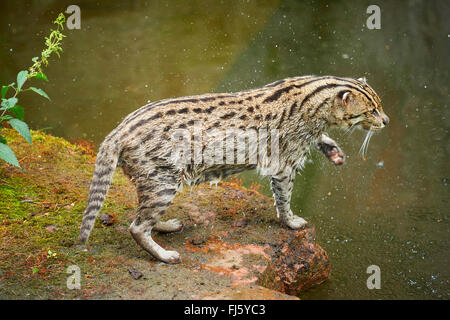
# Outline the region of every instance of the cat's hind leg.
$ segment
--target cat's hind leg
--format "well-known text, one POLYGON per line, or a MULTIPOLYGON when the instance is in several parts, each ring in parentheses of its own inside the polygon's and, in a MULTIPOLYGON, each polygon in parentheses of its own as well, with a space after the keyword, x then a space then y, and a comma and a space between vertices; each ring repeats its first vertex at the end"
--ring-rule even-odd
POLYGON ((137 243, 145 250, 157 259, 170 264, 181 262, 179 252, 166 250, 159 245, 152 239, 151 234, 152 230, 176 231, 182 228, 181 224, 173 221, 159 222, 160 217, 164 214, 175 196, 180 183, 177 177, 173 175, 161 174, 150 179, 146 178, 137 179, 136 183, 138 195, 138 207, 136 217, 129 229, 131 234, 137 243))

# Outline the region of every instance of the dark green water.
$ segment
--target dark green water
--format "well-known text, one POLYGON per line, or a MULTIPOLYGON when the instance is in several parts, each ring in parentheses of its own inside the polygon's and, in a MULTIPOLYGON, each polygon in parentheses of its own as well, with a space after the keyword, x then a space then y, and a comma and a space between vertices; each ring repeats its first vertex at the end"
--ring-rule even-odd
MULTIPOLYGON (((367 160, 363 161, 357 154, 364 134, 356 131, 348 137, 340 132, 330 132, 349 156, 343 168, 334 168, 315 152, 303 175, 297 177, 292 203, 293 210, 316 226, 319 242, 331 256, 332 272, 328 282, 300 296, 304 299, 450 299, 450 255, 449 198, 449 97, 450 9, 447 1, 378 1, 381 11, 381 30, 366 29, 366 9, 370 1, 155 1, 140 2, 104 1, 78 1, 81 11, 81 30, 67 30, 62 59, 52 59, 46 73, 50 80, 48 84, 34 83, 51 95, 51 103, 26 93, 19 103, 26 108, 26 121, 35 129, 50 127, 53 134, 66 137, 91 139, 97 144, 129 113, 151 100, 216 91, 237 91, 259 86, 284 77, 310 74, 358 77, 365 76, 382 98, 385 110, 391 119, 390 125, 371 139, 367 160), (381 290, 368 290, 366 268, 373 263, 381 268, 381 290)), ((0 79, 3 85, 14 81, 18 71, 26 68, 42 48, 42 37, 47 34, 50 21, 72 1, 4 1, 0 26, 0 79)), ((250 172, 243 175, 246 185, 259 180, 263 185, 263 192, 270 194, 267 181, 250 172)))

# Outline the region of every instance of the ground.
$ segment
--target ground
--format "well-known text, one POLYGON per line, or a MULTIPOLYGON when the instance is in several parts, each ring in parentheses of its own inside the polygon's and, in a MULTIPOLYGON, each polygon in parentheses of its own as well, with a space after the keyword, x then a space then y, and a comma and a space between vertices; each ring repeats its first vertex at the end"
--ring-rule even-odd
POLYGON ((30 145, 11 129, 2 129, 0 134, 4 136, 18 157, 21 169, 0 162, 0 299, 295 299, 299 292, 326 280, 330 269, 327 255, 315 241, 315 234, 313 226, 301 231, 288 231, 276 217, 272 199, 259 193, 257 185, 249 189, 243 188, 238 178, 234 177, 216 186, 204 184, 192 189, 186 188, 178 195, 163 219, 177 218, 185 224, 182 232, 170 234, 154 234, 154 239, 164 247, 179 251, 182 257, 181 264, 170 265, 156 261, 137 245, 127 230, 134 216, 136 196, 134 187, 118 169, 106 201, 90 238, 88 251, 81 250, 76 241, 94 167, 95 155, 92 145, 84 141, 68 141, 42 132, 32 131, 33 145, 30 145), (71 264, 79 267, 82 287, 78 290, 68 290, 67 280, 72 274, 66 270, 71 264))

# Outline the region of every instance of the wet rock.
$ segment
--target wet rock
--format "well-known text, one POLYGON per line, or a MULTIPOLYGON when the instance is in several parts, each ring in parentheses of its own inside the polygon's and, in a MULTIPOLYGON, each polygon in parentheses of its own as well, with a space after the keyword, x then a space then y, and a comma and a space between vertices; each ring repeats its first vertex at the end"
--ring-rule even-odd
POLYGON ((319 246, 315 241, 316 236, 314 228, 311 227, 300 231, 290 232, 282 235, 279 243, 271 244, 273 249, 272 260, 259 278, 258 283, 268 288, 292 295, 296 295, 308 289, 325 281, 328 277, 330 270, 330 265, 328 256, 324 249, 319 246))
POLYGON ((205 293, 196 297, 197 299, 208 300, 300 300, 296 297, 288 295, 269 289, 256 285, 253 286, 249 286, 235 287, 226 288, 218 291, 205 293))
MULTIPOLYGON (((311 287, 319 284, 326 280, 330 271, 330 267, 327 254, 315 241, 316 236, 315 229, 311 227, 298 231, 287 229, 276 217, 273 207, 273 199, 265 197, 260 194, 223 183, 216 191, 202 190, 202 196, 188 199, 196 204, 180 203, 180 207, 188 208, 189 219, 184 233, 202 233, 185 239, 183 251, 171 246, 182 253, 186 262, 190 261, 191 272, 200 276, 205 276, 210 273, 216 274, 218 278, 228 279, 231 287, 227 290, 227 296, 238 296, 243 299, 237 292, 244 288, 258 285, 288 295, 297 295, 311 287), (190 223, 194 223, 193 212, 206 212, 211 211, 217 213, 215 219, 208 225, 189 227, 190 223), (245 200, 236 201, 237 196, 233 196, 239 192, 245 200), (230 201, 223 201, 228 197, 230 201)), ((208 292, 207 299, 226 298, 222 288, 217 295, 213 289, 208 292)), ((179 210, 174 217, 181 218, 179 210)))

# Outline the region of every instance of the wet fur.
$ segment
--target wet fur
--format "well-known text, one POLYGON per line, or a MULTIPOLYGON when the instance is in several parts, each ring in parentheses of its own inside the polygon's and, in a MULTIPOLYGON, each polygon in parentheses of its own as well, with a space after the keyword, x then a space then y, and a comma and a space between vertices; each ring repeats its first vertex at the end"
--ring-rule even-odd
MULTIPOLYGON (((180 261, 178 252, 165 250, 153 241, 151 231, 171 232, 182 230, 182 224, 175 220, 160 221, 182 184, 193 185, 206 181, 217 181, 231 174, 256 168, 263 175, 269 174, 277 212, 284 224, 290 228, 297 229, 304 227, 307 223, 304 219, 293 214, 290 208, 290 202, 295 175, 302 168, 311 146, 317 146, 335 165, 344 163, 344 154, 334 141, 324 133, 331 125, 349 129, 356 125, 375 130, 384 127, 388 120, 381 107, 380 99, 364 79, 341 78, 330 76, 307 76, 284 79, 256 89, 234 93, 209 94, 163 100, 146 105, 128 115, 117 128, 109 134, 101 145, 97 156, 94 174, 82 223, 79 238, 82 243, 86 242, 109 189, 115 169, 118 165, 137 187, 138 203, 136 217, 130 227, 131 235, 141 247, 159 260, 169 263, 176 263, 180 261), (182 128, 193 132, 196 120, 206 129, 232 127, 246 129, 251 128, 257 130, 263 128, 279 130, 279 163, 275 169, 268 170, 266 153, 259 158, 257 164, 244 163, 239 165, 221 164, 210 165, 206 163, 178 165, 172 157, 170 137, 174 130, 182 128), (376 109, 380 116, 373 116, 376 109)), ((203 151, 212 142, 206 139, 203 143, 203 151)))

